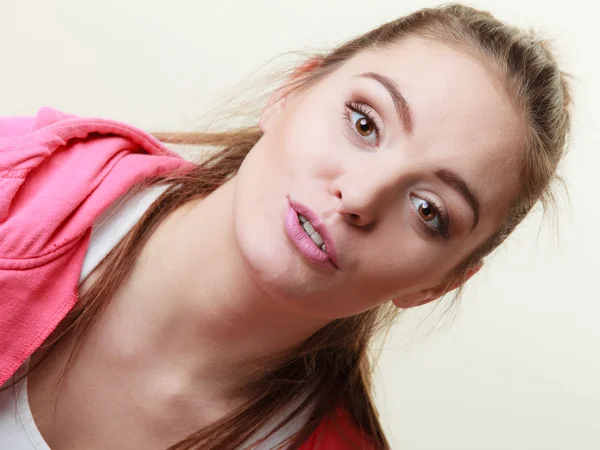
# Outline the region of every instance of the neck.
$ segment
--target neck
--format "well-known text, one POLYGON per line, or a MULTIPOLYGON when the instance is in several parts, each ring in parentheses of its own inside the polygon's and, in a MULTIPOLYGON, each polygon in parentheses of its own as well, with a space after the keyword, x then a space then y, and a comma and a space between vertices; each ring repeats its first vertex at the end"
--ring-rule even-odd
POLYGON ((322 321, 299 316, 281 306, 261 289, 249 272, 235 242, 232 209, 235 178, 202 200, 189 203, 168 217, 150 239, 122 293, 124 298, 143 299, 143 309, 138 302, 133 313, 139 317, 134 328, 137 336, 147 344, 140 347, 165 360, 164 364, 181 369, 192 378, 217 385, 226 391, 239 388, 243 379, 264 369, 265 359, 284 355, 324 325, 322 321))

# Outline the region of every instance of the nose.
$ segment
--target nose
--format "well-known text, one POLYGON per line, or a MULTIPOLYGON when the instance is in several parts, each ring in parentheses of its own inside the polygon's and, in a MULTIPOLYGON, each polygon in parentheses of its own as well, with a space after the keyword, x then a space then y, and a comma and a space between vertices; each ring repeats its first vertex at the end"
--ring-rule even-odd
POLYGON ((340 176, 333 181, 330 187, 330 195, 336 198, 337 202, 336 212, 341 215, 346 222, 356 227, 367 228, 374 226, 381 218, 386 208, 393 207, 393 203, 398 203, 400 191, 398 174, 386 173, 367 174, 363 173, 358 176, 347 174, 340 176))

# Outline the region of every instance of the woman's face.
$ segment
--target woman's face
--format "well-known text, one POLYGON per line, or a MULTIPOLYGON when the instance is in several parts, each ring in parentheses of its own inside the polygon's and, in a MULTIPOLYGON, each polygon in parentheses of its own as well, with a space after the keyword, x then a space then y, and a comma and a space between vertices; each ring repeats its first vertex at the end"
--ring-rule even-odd
POLYGON ((317 83, 273 102, 260 119, 264 135, 244 162, 235 180, 234 216, 237 244, 256 281, 277 301, 303 315, 328 319, 350 316, 391 300, 402 308, 436 299, 436 287, 445 281, 450 271, 498 228, 507 207, 519 190, 516 162, 524 134, 524 126, 509 98, 484 66, 464 52, 427 40, 408 38, 391 48, 362 52, 317 83), (303 220, 309 221, 320 235, 304 231, 303 220))

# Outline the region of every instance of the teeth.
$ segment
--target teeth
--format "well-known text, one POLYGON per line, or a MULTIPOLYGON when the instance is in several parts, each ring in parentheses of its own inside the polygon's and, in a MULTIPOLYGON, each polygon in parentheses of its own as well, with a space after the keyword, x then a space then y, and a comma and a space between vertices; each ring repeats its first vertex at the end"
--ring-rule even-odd
POLYGON ((315 233, 310 234, 311 239, 315 242, 316 245, 320 247, 320 246, 324 245, 322 238, 318 232, 313 232, 315 233))
POLYGON ((307 234, 311 235, 316 232, 315 231, 314 228, 311 224, 311 223, 307 221, 302 224, 302 226, 307 233, 307 234))
POLYGON ((318 247, 323 251, 326 252, 326 247, 322 238, 318 231, 317 233, 311 223, 303 216, 298 214, 298 217, 304 230, 318 247))

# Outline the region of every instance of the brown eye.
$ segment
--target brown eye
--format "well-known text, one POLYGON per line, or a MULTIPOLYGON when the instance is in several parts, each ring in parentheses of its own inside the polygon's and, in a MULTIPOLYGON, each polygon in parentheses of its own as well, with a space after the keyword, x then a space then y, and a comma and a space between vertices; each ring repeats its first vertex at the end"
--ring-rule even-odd
POLYGON ((425 201, 422 201, 419 206, 418 209, 419 214, 425 221, 429 222, 435 219, 437 214, 436 215, 436 211, 425 201))
POLYGON ((363 117, 356 121, 355 124, 356 130, 357 130, 359 134, 366 137, 371 135, 375 130, 371 123, 370 122, 367 118, 363 117))
POLYGON ((377 147, 379 142, 380 129, 379 128, 376 119, 370 116, 375 114, 367 110, 368 106, 358 103, 347 103, 346 106, 350 113, 348 117, 354 132, 358 134, 359 138, 363 140, 372 147, 377 147))
POLYGON ((421 223, 424 223, 428 229, 430 228, 438 231, 444 239, 449 240, 450 238, 448 233, 449 223, 449 218, 446 212, 432 201, 428 201, 411 194, 410 199, 414 207, 414 211, 418 214, 421 223))
POLYGON ((411 201, 420 217, 429 226, 434 228, 438 230, 442 229, 442 220, 438 213, 438 209, 433 205, 424 199, 415 196, 411 196, 411 201))

